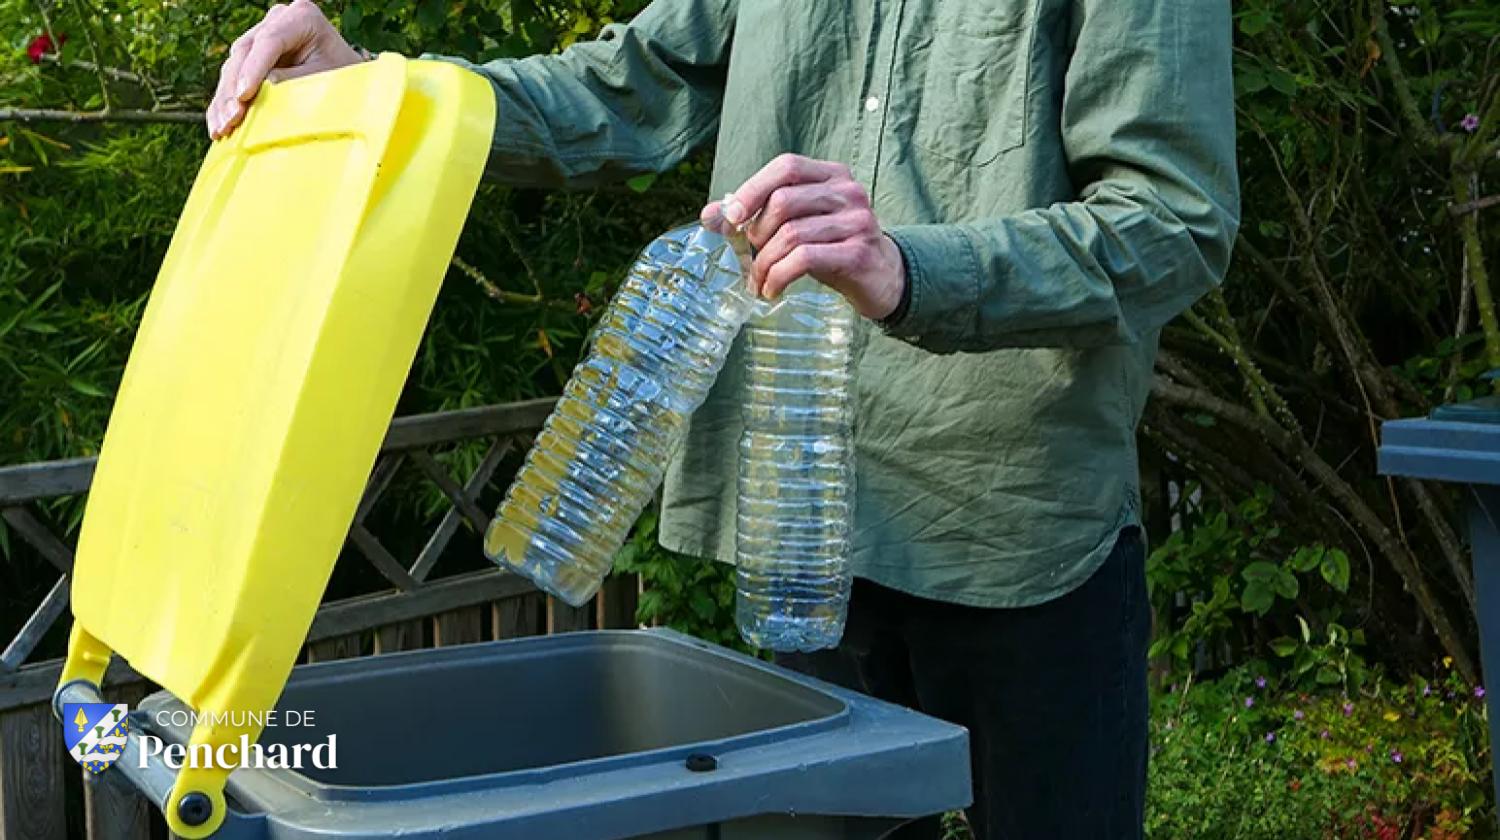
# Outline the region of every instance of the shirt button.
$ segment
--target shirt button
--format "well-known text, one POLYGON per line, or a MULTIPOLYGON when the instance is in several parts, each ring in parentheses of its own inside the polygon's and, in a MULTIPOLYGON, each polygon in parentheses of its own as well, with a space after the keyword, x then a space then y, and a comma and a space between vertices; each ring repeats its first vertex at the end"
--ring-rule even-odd
POLYGON ((868 112, 874 112, 879 108, 880 102, 877 97, 871 96, 864 101, 864 109, 868 112))

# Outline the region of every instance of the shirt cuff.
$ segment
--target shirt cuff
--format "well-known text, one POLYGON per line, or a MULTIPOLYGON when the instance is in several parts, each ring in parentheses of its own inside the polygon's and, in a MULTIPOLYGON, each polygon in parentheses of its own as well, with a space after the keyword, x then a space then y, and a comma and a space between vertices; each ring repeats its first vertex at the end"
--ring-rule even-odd
POLYGON ((904 312, 900 305, 890 317, 878 322, 887 335, 914 343, 935 339, 940 343, 961 338, 972 330, 979 282, 977 258, 970 240, 954 225, 929 224, 923 225, 893 226, 885 231, 900 250, 906 268, 907 286, 904 312))

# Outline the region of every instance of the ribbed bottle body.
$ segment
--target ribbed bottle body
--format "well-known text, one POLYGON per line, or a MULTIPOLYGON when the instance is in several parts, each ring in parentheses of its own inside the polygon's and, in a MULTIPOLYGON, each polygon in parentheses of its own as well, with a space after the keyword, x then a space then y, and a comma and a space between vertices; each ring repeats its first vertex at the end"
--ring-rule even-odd
POLYGON ((807 651, 836 646, 843 632, 851 581, 849 570, 855 482, 853 440, 854 411, 853 372, 857 316, 840 295, 806 278, 793 285, 778 308, 746 326, 744 428, 739 447, 736 550, 736 618, 743 639, 758 647, 779 651, 807 651))
POLYGON ((485 535, 485 552, 492 560, 531 579, 540 588, 577 607, 587 602, 600 586, 631 527, 660 484, 670 458, 682 440, 688 416, 701 405, 724 362, 732 342, 757 304, 745 289, 738 257, 723 237, 694 224, 659 237, 642 252, 593 333, 588 353, 575 369, 485 535))

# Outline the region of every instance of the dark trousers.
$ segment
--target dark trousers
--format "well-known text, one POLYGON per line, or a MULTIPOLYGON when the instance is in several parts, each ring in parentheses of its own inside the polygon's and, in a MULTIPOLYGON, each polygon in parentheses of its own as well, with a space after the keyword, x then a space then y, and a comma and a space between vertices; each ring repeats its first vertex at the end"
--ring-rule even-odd
MULTIPOLYGON (((799 671, 965 726, 970 732, 974 803, 966 814, 978 840, 1086 840, 1142 837, 1147 762, 1148 703, 1146 673, 1150 618, 1144 571, 1144 547, 1136 528, 1125 529, 1104 564, 1079 588, 1049 603, 1019 609, 986 609, 960 606, 914 597, 859 579, 854 584, 845 638, 836 650, 779 656, 776 661, 799 671)), ((940 820, 932 818, 908 825, 894 835, 901 838, 941 838, 940 820)))

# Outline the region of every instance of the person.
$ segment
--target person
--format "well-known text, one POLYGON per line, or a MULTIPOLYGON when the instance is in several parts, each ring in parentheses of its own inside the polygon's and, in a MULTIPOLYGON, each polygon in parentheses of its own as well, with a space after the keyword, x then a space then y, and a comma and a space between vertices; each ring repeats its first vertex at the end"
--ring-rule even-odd
MULTIPOLYGON (((858 364, 856 575, 845 639, 836 650, 784 659, 790 665, 961 724, 970 730, 975 801, 967 816, 977 838, 1118 838, 1142 836, 1147 755, 1146 649, 1149 631, 1135 441, 1162 325, 1223 280, 1238 225, 1229 2, 1204 0, 655 0, 634 18, 557 54, 465 65, 490 80, 499 108, 487 176, 512 184, 581 187, 666 169, 716 138, 712 195, 732 194, 702 211, 743 224, 757 250, 750 285, 768 297, 807 274, 841 292, 867 321, 869 338, 858 364)), ((671 550, 732 560, 739 376, 732 357, 667 475, 659 539, 671 550)), ((369 57, 344 41, 310 0, 277 6, 233 45, 205 119, 219 138, 238 125, 261 82, 332 69, 369 57)), ((905 836, 939 836, 931 819, 910 825, 905 836)))

